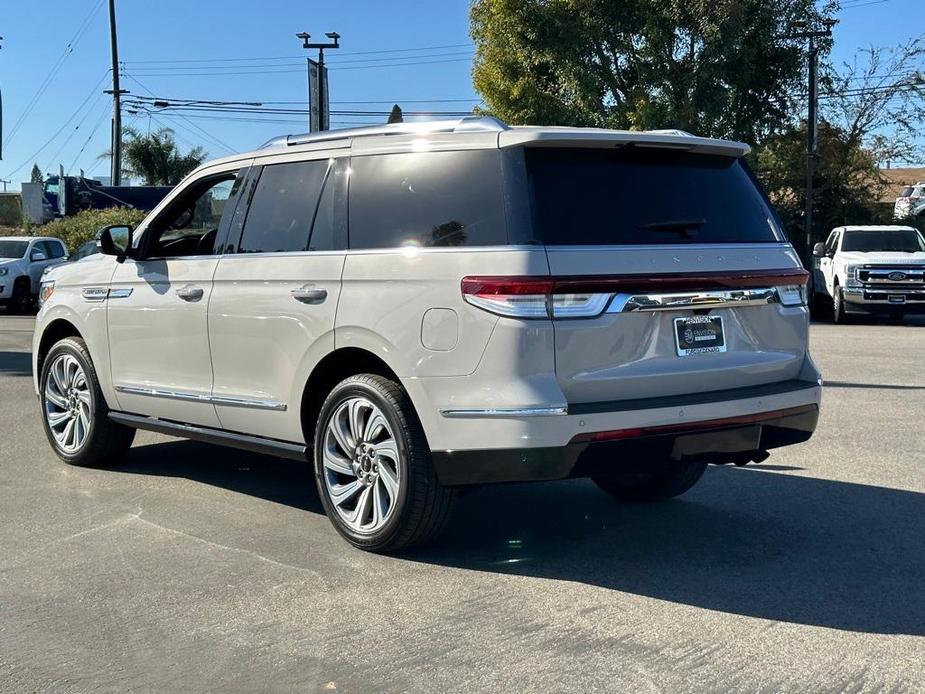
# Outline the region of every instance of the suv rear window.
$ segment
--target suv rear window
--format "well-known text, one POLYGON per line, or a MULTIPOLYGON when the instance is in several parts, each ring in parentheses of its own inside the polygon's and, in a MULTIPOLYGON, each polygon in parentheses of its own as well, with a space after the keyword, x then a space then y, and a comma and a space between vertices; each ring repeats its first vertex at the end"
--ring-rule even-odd
POLYGON ((903 189, 900 194, 899 197, 904 198, 909 197, 913 194, 914 188, 910 186, 908 186, 903 189))
POLYGON ((776 218, 753 176, 741 159, 725 156, 689 153, 673 150, 629 146, 617 149, 526 148, 526 163, 532 191, 536 239, 550 245, 670 244, 675 243, 752 243, 782 241, 776 218))

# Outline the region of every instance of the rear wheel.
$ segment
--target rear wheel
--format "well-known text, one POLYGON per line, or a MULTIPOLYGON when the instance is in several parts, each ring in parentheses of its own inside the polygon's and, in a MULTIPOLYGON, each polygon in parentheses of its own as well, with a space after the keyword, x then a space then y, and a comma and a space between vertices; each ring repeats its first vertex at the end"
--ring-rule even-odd
POLYGON ((591 477, 601 490, 618 499, 626 501, 653 501, 666 500, 683 494, 695 485, 702 476, 706 468, 707 463, 677 462, 670 459, 655 472, 631 473, 591 477))
POLYGON ((314 464, 318 491, 329 519, 344 538, 359 549, 380 552, 394 551, 425 542, 440 532, 449 518, 456 496, 455 491, 442 486, 436 478, 425 436, 407 394, 396 382, 377 375, 365 374, 350 377, 335 386, 323 404, 315 429, 314 464))
POLYGON ((108 418, 109 410, 101 391, 93 363, 83 340, 71 336, 56 343, 45 358, 40 379, 40 398, 45 432, 54 451, 61 459, 70 464, 84 466, 99 466, 117 461, 130 448, 136 430, 114 423, 108 418))

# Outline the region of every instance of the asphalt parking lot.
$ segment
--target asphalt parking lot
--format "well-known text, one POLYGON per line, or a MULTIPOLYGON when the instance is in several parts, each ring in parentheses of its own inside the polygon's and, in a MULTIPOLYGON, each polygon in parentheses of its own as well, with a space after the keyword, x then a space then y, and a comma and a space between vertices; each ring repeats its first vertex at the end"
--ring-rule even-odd
POLYGON ((392 558, 354 551, 329 527, 306 469, 290 462, 141 433, 129 458, 110 471, 69 468, 53 455, 43 436, 29 373, 32 319, 0 315, 0 692, 98 692, 685 691, 925 691, 925 322, 813 325, 811 348, 827 379, 820 429, 810 443, 775 453, 765 464, 741 469, 711 468, 700 485, 680 500, 656 506, 618 505, 584 481, 486 488, 465 497, 441 545, 392 558))

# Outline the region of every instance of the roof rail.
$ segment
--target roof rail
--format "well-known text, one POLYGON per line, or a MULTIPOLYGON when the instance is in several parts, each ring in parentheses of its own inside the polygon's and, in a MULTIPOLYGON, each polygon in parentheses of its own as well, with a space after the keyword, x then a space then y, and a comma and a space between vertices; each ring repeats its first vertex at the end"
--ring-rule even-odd
POLYGON ((381 135, 395 135, 474 132, 495 132, 510 129, 504 122, 492 117, 468 116, 460 119, 448 120, 422 121, 377 125, 282 136, 274 138, 262 145, 260 149, 297 145, 343 139, 381 135))

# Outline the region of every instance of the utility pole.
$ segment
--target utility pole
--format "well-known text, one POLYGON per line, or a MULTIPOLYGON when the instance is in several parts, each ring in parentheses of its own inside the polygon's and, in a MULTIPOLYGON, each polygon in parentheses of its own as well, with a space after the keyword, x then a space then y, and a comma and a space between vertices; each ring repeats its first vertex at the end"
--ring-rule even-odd
POLYGON ((109 15, 111 40, 112 74, 113 116, 112 122, 111 165, 111 185, 116 186, 121 185, 121 170, 122 148, 121 137, 122 133, 121 118, 121 94, 125 93, 120 88, 120 77, 115 9, 115 0, 109 0, 109 15))
MULTIPOLYGON (((3 119, 2 96, 2 91, 0 91, 0 160, 2 160, 3 146, 3 119)), ((4 37, 0 36, 0 41, 2 41, 4 37)), ((2 49, 2 45, 0 45, 0 49, 2 49)))
MULTIPOLYGON (((295 35, 303 41, 303 49, 319 49, 318 60, 315 64, 317 71, 317 85, 318 119, 317 130, 329 130, 329 107, 327 89, 327 77, 324 62, 324 49, 338 49, 340 35, 336 32, 328 32, 324 35, 334 43, 309 43, 311 35, 306 32, 300 32, 295 35)), ((307 61, 308 81, 309 127, 311 132, 315 130, 312 114, 313 72, 313 61, 309 57, 307 61)))
POLYGON ((818 123, 818 66, 819 48, 816 40, 822 38, 830 38, 836 20, 823 20, 823 29, 810 29, 808 23, 803 21, 793 23, 793 28, 799 30, 788 34, 784 38, 808 40, 807 54, 808 60, 808 104, 807 127, 805 212, 804 213, 804 246, 803 251, 804 267, 812 269, 812 247, 813 211, 814 193, 813 189, 814 161, 817 143, 818 123))

